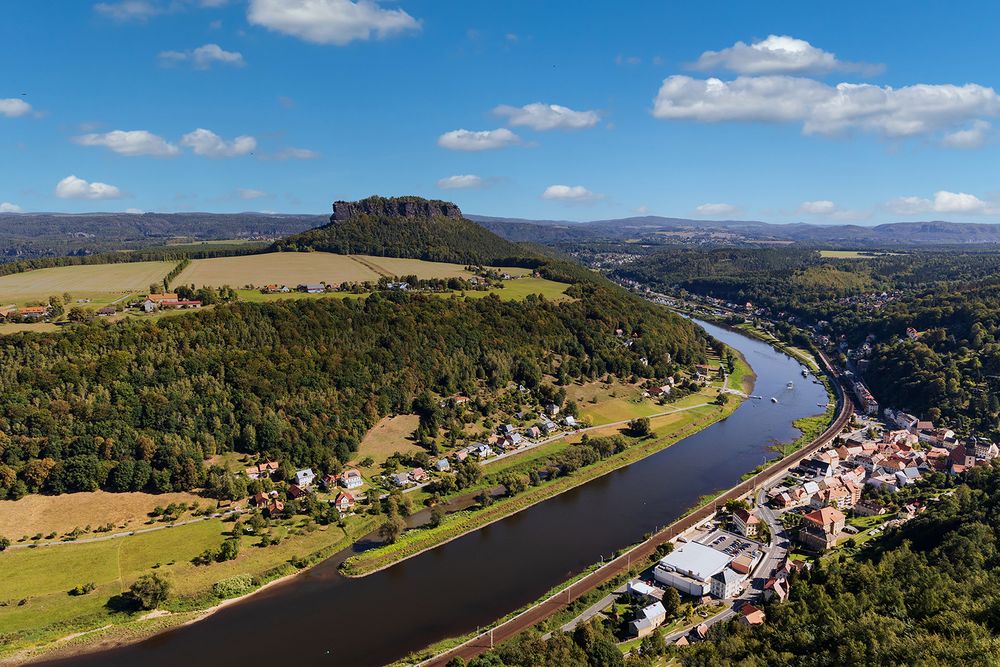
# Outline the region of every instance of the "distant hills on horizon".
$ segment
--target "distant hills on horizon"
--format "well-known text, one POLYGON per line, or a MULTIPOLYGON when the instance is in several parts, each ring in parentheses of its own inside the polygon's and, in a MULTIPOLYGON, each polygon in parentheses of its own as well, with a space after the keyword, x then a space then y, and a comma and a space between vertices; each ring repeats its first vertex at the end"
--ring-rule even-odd
POLYGON ((935 221, 898 222, 867 226, 847 224, 827 225, 804 223, 772 223, 750 220, 702 220, 654 216, 640 216, 579 222, 559 220, 541 220, 487 216, 470 214, 466 217, 511 241, 539 243, 566 243, 576 241, 599 241, 646 240, 664 242, 805 242, 810 243, 884 245, 967 244, 1000 243, 1000 224, 935 221))

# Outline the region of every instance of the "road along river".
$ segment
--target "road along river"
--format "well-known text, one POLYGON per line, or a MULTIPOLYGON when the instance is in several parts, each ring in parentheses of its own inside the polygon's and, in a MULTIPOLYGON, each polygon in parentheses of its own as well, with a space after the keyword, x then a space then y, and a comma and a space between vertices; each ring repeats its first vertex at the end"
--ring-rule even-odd
POLYGON ((757 375, 753 393, 763 400, 747 400, 729 417, 653 455, 383 571, 358 579, 343 578, 336 570, 344 555, 332 558, 291 579, 224 608, 200 622, 171 630, 136 644, 62 660, 57 664, 170 666, 294 660, 366 667, 386 664, 441 639, 468 633, 530 602, 587 567, 678 517, 702 496, 737 484, 742 474, 776 455, 768 449, 776 441, 792 441, 800 433, 791 425, 796 419, 822 412, 827 399, 824 387, 800 376, 800 363, 762 342, 707 323, 700 323, 710 334, 742 353, 757 375))

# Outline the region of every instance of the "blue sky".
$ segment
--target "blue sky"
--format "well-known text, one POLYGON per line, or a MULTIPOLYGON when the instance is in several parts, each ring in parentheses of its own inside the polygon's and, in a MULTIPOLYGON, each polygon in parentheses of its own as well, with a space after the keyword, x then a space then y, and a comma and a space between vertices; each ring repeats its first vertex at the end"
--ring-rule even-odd
POLYGON ((0 32, 0 211, 268 211, 326 213, 334 199, 410 194, 453 200, 468 212, 515 217, 594 219, 640 215, 871 224, 896 220, 1000 221, 998 57, 995 34, 1000 15, 997 3, 892 2, 638 3, 291 0, 114 0, 49 3, 9 0, 0 32))

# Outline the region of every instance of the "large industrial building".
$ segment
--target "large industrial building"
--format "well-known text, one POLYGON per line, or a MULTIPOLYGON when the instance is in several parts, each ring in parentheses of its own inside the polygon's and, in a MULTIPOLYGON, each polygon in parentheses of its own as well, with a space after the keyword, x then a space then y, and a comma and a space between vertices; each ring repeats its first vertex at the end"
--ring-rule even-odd
POLYGON ((712 578, 727 568, 731 559, 728 555, 710 547, 696 542, 687 542, 680 545, 672 552, 662 559, 652 572, 656 581, 672 587, 685 594, 698 597, 710 594, 712 590, 712 578))

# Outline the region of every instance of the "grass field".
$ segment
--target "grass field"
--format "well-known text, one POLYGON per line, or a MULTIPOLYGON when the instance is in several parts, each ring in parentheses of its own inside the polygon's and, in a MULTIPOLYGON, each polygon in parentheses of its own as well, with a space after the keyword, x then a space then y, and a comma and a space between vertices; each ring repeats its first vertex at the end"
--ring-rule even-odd
POLYGON ((55 531, 60 534, 89 525, 94 527, 108 523, 135 529, 147 520, 147 514, 157 506, 164 507, 172 503, 198 503, 203 507, 215 506, 215 501, 184 492, 157 494, 135 493, 111 493, 97 491, 50 496, 31 494, 16 501, 0 501, 0 535, 4 535, 16 542, 20 537, 55 531))
POLYGON ((416 415, 397 415, 399 416, 382 418, 365 436, 361 442, 357 453, 352 464, 359 468, 366 480, 379 471, 381 465, 390 456, 397 452, 407 454, 425 450, 410 439, 417 426, 420 418, 416 415), (358 461, 370 456, 374 461, 373 465, 365 467, 358 466, 358 461))
POLYGON ((208 606, 217 600, 211 595, 211 586, 218 581, 240 574, 262 577, 275 568, 286 567, 289 559, 323 550, 345 546, 352 539, 336 526, 319 527, 312 531, 300 531, 290 524, 273 528, 275 535, 285 538, 293 528, 299 534, 266 548, 256 547, 257 537, 242 537, 240 555, 235 560, 196 567, 189 561, 207 548, 218 548, 233 524, 211 519, 196 523, 108 541, 46 548, 10 550, 0 555, 0 568, 5 574, 0 579, 0 601, 9 603, 0 607, 0 626, 3 630, 0 655, 28 646, 35 646, 75 632, 130 620, 131 615, 113 611, 105 606, 109 598, 122 592, 140 575, 154 570, 164 575, 173 583, 173 595, 164 607, 171 611, 185 611, 208 606), (71 596, 66 592, 75 586, 90 582, 96 583, 96 589, 87 595, 71 596))
POLYGON ((193 284, 199 287, 228 285, 236 287, 276 284, 293 287, 298 284, 323 282, 338 285, 343 282, 355 282, 376 281, 380 278, 416 274, 418 278, 451 277, 468 277, 472 275, 460 265, 408 259, 345 255, 320 252, 296 253, 288 252, 195 260, 176 278, 176 284, 193 284))
POLYGON ((46 300, 51 296, 68 293, 75 299, 89 299, 95 304, 104 304, 133 292, 147 292, 151 283, 159 283, 177 263, 170 261, 146 262, 67 266, 42 269, 4 276, 0 276, 0 304, 12 303, 22 305, 32 301, 46 300))

